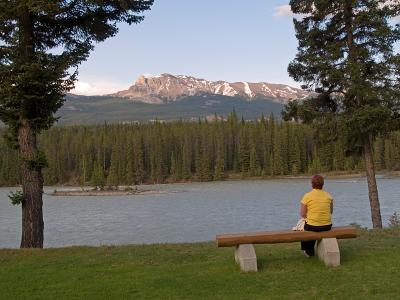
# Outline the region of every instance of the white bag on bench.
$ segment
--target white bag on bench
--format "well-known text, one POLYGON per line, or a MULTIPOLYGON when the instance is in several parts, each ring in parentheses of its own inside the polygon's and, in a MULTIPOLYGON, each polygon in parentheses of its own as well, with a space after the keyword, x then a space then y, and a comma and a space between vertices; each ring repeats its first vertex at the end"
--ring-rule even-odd
POLYGON ((301 218, 298 222, 296 226, 291 228, 293 229, 291 230, 296 231, 304 231, 305 219, 306 218, 301 218))

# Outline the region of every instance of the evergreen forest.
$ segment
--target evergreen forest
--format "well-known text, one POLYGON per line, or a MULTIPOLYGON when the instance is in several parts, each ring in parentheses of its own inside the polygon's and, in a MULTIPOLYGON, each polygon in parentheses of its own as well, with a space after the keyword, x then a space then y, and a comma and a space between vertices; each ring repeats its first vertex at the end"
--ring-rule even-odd
MULTIPOLYGON (((142 124, 107 124, 92 126, 56 126, 40 135, 39 140, 40 148, 44 150, 48 166, 44 170, 45 185, 69 184, 82 186, 87 185, 112 188, 121 185, 132 185, 146 183, 157 183, 191 181, 210 181, 231 178, 265 177, 307 174, 323 172, 348 172, 364 170, 363 160, 357 155, 346 153, 344 142, 340 137, 335 141, 323 141, 316 137, 315 130, 306 125, 293 122, 284 122, 276 120, 272 114, 267 118, 262 117, 256 121, 246 121, 239 118, 234 111, 226 120, 189 122, 180 121, 167 123, 157 122, 142 124)), ((400 132, 394 132, 389 135, 376 138, 373 146, 375 162, 377 170, 400 170, 400 132)), ((11 186, 20 184, 18 174, 20 159, 17 151, 8 148, 5 139, 0 141, 0 186, 11 186)))

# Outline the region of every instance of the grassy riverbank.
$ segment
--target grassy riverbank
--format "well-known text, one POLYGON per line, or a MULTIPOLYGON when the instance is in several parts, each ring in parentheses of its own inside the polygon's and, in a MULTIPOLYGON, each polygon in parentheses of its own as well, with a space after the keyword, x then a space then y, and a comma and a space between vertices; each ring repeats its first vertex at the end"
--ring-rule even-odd
POLYGON ((216 248, 215 243, 181 244, 105 247, 76 247, 40 250, 0 250, 0 290, 2 299, 173 299, 398 299, 400 295, 400 229, 379 231, 361 231, 360 238, 341 241, 342 265, 337 268, 327 268, 317 259, 307 259, 301 255, 297 244, 261 245, 256 247, 260 273, 241 273, 233 261, 233 248, 216 248))

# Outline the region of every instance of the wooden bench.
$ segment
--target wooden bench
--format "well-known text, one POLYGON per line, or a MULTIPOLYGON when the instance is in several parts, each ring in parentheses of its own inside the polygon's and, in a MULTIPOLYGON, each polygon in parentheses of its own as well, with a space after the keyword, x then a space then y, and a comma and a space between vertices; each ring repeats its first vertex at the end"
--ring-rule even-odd
POLYGON ((319 258, 328 266, 340 266, 340 253, 337 239, 357 238, 357 233, 356 228, 349 226, 345 226, 343 227, 334 227, 329 231, 322 232, 300 231, 287 230, 283 231, 269 231, 249 233, 229 234, 222 234, 216 236, 217 247, 226 247, 235 246, 235 261, 239 264, 242 271, 247 272, 257 272, 257 260, 253 244, 265 244, 284 243, 297 242, 311 240, 317 240, 317 253, 319 258))

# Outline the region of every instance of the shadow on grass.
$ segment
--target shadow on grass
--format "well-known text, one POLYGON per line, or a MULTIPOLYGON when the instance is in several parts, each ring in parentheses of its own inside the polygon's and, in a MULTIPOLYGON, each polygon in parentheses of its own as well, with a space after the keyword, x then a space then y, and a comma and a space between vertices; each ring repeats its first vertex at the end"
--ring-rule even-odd
POLYGON ((257 262, 258 272, 262 272, 266 270, 267 270, 268 266, 268 261, 266 257, 259 257, 261 258, 257 258, 257 262))

